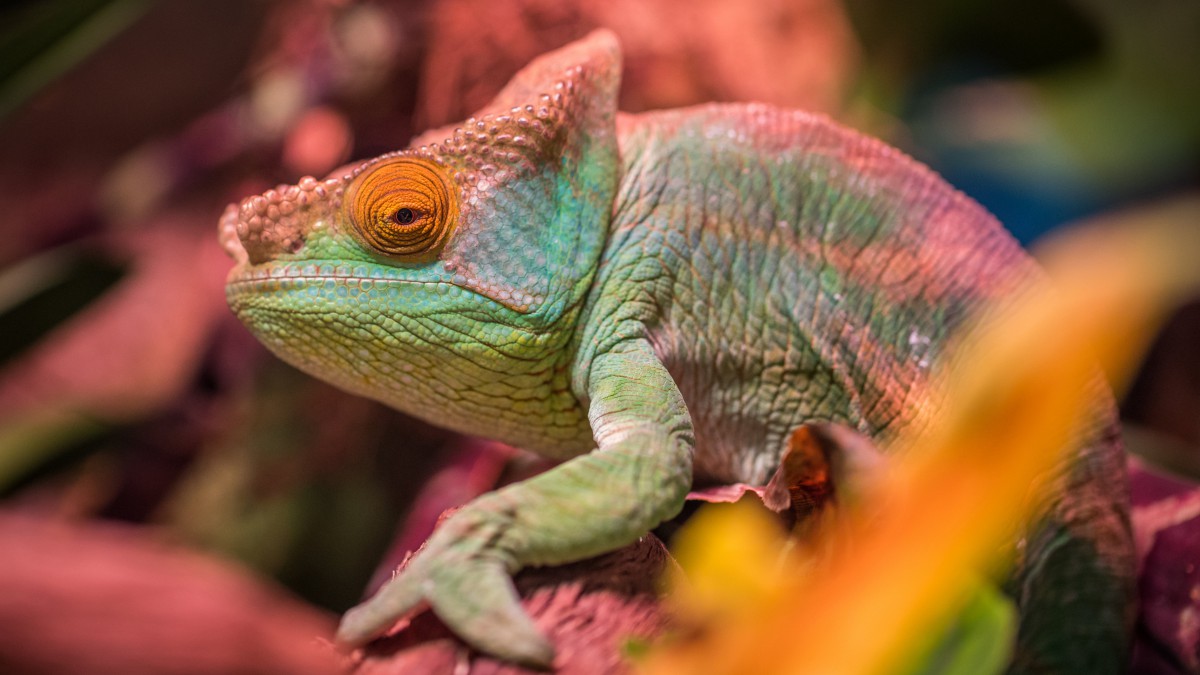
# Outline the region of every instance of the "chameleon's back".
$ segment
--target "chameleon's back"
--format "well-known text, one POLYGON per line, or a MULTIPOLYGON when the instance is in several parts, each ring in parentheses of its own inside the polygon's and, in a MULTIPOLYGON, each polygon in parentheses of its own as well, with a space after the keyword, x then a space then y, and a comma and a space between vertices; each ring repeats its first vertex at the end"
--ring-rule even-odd
MULTIPOLYGON (((896 150, 810 114, 764 106, 714 105, 618 118, 618 132, 623 170, 609 239, 585 313, 582 343, 594 342, 596 333, 628 321, 646 325, 655 349, 683 393, 696 428, 696 480, 764 482, 776 466, 788 434, 806 420, 834 420, 850 424, 884 443, 932 407, 929 377, 973 310, 1014 295, 1039 277, 1035 266, 994 218, 931 171, 896 150)), ((1051 654, 1063 664, 1094 658, 1097 667, 1119 665, 1125 648, 1132 566, 1124 466, 1111 403, 1103 392, 1093 432, 1060 482, 1061 490, 1045 525, 1026 541, 1029 564, 1018 568, 1010 587, 1022 605, 1022 667, 1039 668, 1051 654)))

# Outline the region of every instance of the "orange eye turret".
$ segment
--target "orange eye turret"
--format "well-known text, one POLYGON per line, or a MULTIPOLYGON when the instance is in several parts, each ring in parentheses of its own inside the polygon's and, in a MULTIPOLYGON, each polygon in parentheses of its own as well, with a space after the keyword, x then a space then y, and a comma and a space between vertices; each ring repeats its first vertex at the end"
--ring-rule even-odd
POLYGON ((454 228, 458 215, 457 195, 450 180, 441 167, 427 160, 410 157, 399 157, 382 161, 357 178, 348 192, 346 201, 349 219, 365 243, 380 252, 413 262, 433 259, 445 244, 454 228))

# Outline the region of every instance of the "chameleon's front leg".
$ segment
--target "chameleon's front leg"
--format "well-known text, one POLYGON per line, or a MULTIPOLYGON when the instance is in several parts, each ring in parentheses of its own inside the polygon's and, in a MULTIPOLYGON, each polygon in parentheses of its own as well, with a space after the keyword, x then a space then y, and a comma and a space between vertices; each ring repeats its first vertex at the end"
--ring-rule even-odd
POLYGON ((594 359, 587 383, 589 417, 598 449, 526 481, 480 497, 443 523, 405 570, 368 601, 344 615, 337 640, 350 646, 364 643, 424 601, 452 630, 478 649, 510 660, 535 665, 549 665, 555 652, 522 609, 510 576, 524 566, 561 564, 586 558, 630 544, 656 525, 677 514, 692 483, 692 426, 683 399, 666 369, 644 341, 632 341, 594 359))

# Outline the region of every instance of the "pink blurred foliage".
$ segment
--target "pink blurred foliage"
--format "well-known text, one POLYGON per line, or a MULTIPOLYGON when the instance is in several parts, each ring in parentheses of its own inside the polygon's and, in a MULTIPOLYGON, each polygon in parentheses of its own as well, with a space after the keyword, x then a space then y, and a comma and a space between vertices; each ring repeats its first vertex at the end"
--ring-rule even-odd
POLYGON ((1200 483, 1160 472, 1133 457, 1130 462, 1133 509, 1132 515, 1139 562, 1140 617, 1131 672, 1162 675, 1200 672, 1200 483))
POLYGON ((318 638, 332 634, 332 619, 227 563, 162 544, 143 529, 128 526, 81 524, 0 514, 0 660, 6 672, 39 675, 82 673, 136 675, 258 673, 325 674, 343 672, 340 658, 318 638))
POLYGON ((756 101, 828 112, 840 110, 858 63, 858 47, 841 3, 834 0, 773 0, 751 3, 734 0, 669 1, 648 3, 638 0, 590 1, 525 0, 499 3, 488 0, 437 0, 430 9, 428 54, 424 57, 417 128, 428 128, 459 121, 486 104, 512 74, 535 56, 579 38, 598 27, 611 28, 621 40, 624 55, 622 109, 632 111, 689 105, 710 101, 756 101))
POLYGON ((344 116, 334 109, 324 106, 317 106, 303 113, 285 139, 282 156, 283 165, 291 172, 298 175, 324 175, 348 158, 352 143, 352 132, 344 116))

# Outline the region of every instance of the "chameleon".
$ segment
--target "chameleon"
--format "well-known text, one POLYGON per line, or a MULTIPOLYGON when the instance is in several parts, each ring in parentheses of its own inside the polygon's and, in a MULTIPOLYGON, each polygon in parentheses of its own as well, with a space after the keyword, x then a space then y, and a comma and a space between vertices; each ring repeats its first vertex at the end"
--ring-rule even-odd
MULTIPOLYGON (((693 486, 727 483, 765 484, 794 429, 816 421, 846 425, 884 447, 938 406, 931 385, 935 365, 947 359, 972 310, 1011 296, 1038 268, 987 210, 900 151, 816 114, 758 104, 717 104, 631 114, 617 111, 622 55, 615 35, 601 30, 531 62, 483 109, 461 124, 421 133, 406 148, 339 169, 323 180, 308 176, 227 207, 219 222, 219 240, 235 262, 225 289, 231 310, 268 349, 304 372, 452 430, 502 441, 560 462, 542 474, 478 497, 444 521, 408 565, 373 597, 344 615, 336 639, 350 648, 368 643, 418 607, 427 606, 467 643, 486 653, 533 666, 552 665, 555 650, 521 608, 510 577, 523 567, 573 562, 627 545, 678 513, 693 486)), ((1054 480, 1053 495, 1017 546, 1016 564, 1004 585, 1021 612, 1013 672, 1119 672, 1127 649, 1134 563, 1124 462, 1111 402, 1099 396, 1093 423, 1054 480)))

